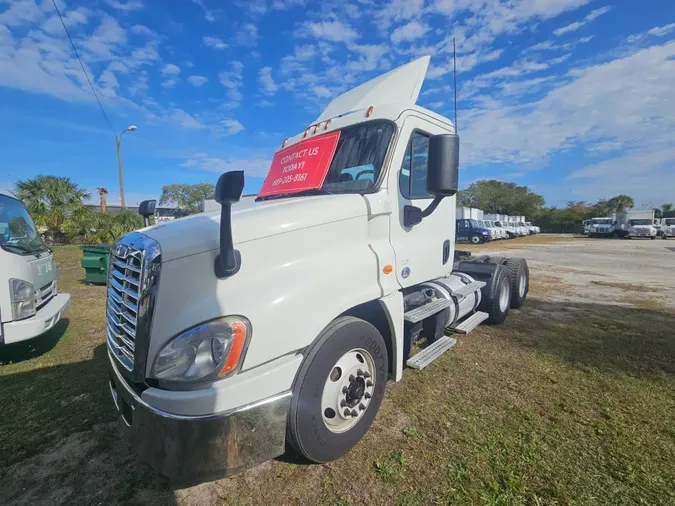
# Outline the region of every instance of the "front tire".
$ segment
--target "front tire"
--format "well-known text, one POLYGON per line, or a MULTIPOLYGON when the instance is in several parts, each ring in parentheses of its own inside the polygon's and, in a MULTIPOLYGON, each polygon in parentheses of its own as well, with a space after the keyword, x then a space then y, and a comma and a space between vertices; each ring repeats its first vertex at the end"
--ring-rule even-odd
POLYGON ((386 345, 382 336, 374 326, 363 320, 349 316, 336 319, 324 329, 306 356, 296 378, 289 413, 287 435, 288 441, 296 451, 311 461, 321 463, 339 458, 359 442, 368 430, 379 410, 385 392, 388 359, 386 345))
POLYGON ((477 245, 482 243, 483 242, 481 237, 478 235, 472 235, 470 238, 470 242, 473 244, 477 245))

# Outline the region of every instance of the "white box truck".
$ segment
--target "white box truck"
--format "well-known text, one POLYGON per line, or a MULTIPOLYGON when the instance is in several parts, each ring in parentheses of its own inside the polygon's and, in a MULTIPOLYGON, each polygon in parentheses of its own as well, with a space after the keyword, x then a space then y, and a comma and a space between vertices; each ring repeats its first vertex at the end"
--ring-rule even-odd
POLYGON ((636 238, 645 238, 656 239, 658 232, 656 224, 657 221, 654 216, 654 210, 641 210, 629 209, 622 212, 616 212, 616 224, 615 228, 617 236, 631 239, 636 238))
POLYGON ((6 345, 34 338, 50 330, 60 319, 70 302, 70 295, 57 292, 56 265, 53 255, 43 241, 27 211, 19 200, 7 194, 0 193, 0 345, 6 345))
POLYGON ((284 453, 286 443, 312 462, 327 462, 342 456, 362 438, 378 413, 388 380, 401 381, 404 367, 421 369, 455 345, 454 335, 468 332, 481 322, 503 323, 510 309, 522 305, 528 293, 529 273, 525 259, 482 257, 454 263, 455 196, 458 181, 459 139, 450 120, 415 104, 430 60, 425 56, 336 97, 306 130, 282 143, 256 200, 238 203, 245 180, 242 171, 224 173, 217 182, 216 199, 221 205, 220 213, 203 213, 128 234, 113 246, 107 294, 107 338, 112 398, 122 420, 121 426, 137 452, 160 472, 179 482, 193 482, 229 475, 284 453), (424 340, 428 346, 413 353, 424 340))
POLYGON ((661 235, 662 239, 666 239, 671 237, 675 237, 675 217, 667 217, 661 219, 661 235))
POLYGON ((493 222, 496 227, 502 231, 504 238, 513 238, 518 235, 516 230, 508 220, 506 215, 498 214, 485 214, 485 218, 493 222))

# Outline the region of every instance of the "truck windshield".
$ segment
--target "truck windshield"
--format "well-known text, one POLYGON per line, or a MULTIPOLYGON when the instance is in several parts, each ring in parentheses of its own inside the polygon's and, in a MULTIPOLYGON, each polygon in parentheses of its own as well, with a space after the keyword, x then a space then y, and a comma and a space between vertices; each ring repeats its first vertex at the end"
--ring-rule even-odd
POLYGON ((484 226, 482 221, 478 220, 472 220, 469 220, 472 228, 483 228, 484 226))
POLYGON ((499 221, 495 221, 494 223, 496 227, 502 228, 502 223, 499 221))
POLYGON ((5 250, 13 253, 24 254, 31 254, 46 251, 47 249, 31 218, 20 201, 8 196, 0 195, 0 246, 5 250))
POLYGON ((393 125, 386 121, 373 121, 348 127, 342 129, 336 151, 323 184, 323 189, 331 193, 349 193, 369 191, 375 185, 380 173, 394 129, 393 125))
POLYGON ((631 227, 632 226, 644 226, 653 225, 652 220, 646 219, 634 219, 629 221, 631 227))
POLYGON ((612 222, 611 219, 593 219, 592 222, 593 224, 598 225, 611 225, 612 222))
POLYGON ((663 220, 663 225, 670 226, 671 226, 675 225, 675 218, 667 218, 663 220))

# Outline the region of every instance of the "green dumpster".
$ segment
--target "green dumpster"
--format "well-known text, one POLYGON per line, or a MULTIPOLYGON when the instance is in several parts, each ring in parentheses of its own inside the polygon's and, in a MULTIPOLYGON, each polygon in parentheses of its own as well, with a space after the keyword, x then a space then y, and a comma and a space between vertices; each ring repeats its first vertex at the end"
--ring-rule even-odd
POLYGON ((101 283, 105 284, 107 282, 108 268, 110 256, 111 245, 94 245, 92 246, 82 246, 81 248, 83 255, 81 262, 81 266, 85 269, 85 283, 101 283))

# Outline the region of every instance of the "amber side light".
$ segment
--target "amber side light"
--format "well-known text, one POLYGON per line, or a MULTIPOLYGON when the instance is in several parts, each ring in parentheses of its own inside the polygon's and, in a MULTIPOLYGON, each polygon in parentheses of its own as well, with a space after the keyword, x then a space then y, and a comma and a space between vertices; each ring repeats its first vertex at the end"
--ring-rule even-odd
POLYGON ((246 326, 243 322, 235 322, 232 324, 233 330, 233 342, 228 357, 224 366, 220 372, 219 376, 226 374, 236 368, 239 362, 246 340, 247 331, 246 326))

